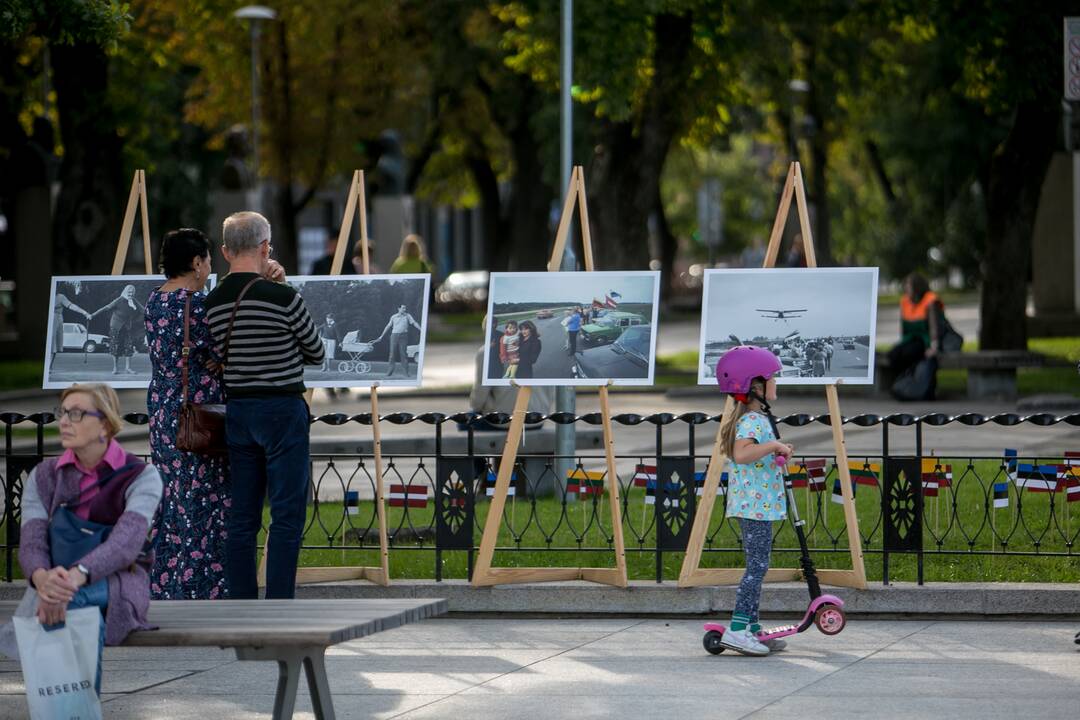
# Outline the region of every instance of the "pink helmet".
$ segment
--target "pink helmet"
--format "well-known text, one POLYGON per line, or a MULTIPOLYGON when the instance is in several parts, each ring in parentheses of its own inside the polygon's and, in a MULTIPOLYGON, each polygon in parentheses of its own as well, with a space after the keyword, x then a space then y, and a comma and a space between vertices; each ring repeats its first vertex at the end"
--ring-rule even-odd
POLYGON ((732 394, 745 394, 750 391, 752 379, 759 377, 767 379, 780 372, 782 364, 775 354, 767 349, 757 346, 741 345, 729 349, 719 360, 716 367, 716 377, 721 392, 732 394))

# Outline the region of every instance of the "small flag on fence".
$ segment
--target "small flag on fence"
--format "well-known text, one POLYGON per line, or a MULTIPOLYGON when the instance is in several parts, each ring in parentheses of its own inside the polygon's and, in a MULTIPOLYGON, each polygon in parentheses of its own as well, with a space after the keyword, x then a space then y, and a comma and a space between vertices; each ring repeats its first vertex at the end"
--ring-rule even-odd
MULTIPOLYGON (((840 479, 838 476, 834 480, 831 498, 832 502, 842 504, 843 500, 840 479)), ((857 489, 857 484, 853 483, 851 486, 853 501, 855 497, 857 489)))
POLYGON ((359 513, 359 495, 358 491, 350 491, 345 492, 345 506, 347 510, 347 514, 352 515, 359 513))
MULTIPOLYGON (((666 505, 677 507, 678 503, 677 495, 679 487, 679 483, 675 482, 669 482, 665 484, 665 489, 668 496, 665 500, 666 505)), ((646 486, 646 491, 645 504, 650 505, 655 504, 657 487, 657 482, 655 479, 648 482, 646 486)))
MULTIPOLYGON (((707 471, 698 471, 694 473, 695 493, 696 497, 701 497, 703 493, 703 489, 706 477, 707 471)), ((720 497, 726 495, 729 479, 728 473, 726 471, 721 474, 720 482, 718 486, 717 493, 720 497)))
POLYGON ((950 487, 952 478, 952 465, 943 465, 934 458, 923 458, 922 463, 922 485, 924 497, 937 497, 939 488, 950 487))
POLYGON ((426 508, 428 497, 428 489, 426 485, 420 484, 409 484, 407 485, 395 484, 390 485, 389 505, 392 507, 405 507, 426 508))
POLYGON ((880 465, 867 462, 863 463, 853 462, 849 462, 849 470, 852 481, 856 484, 860 484, 878 487, 878 477, 880 474, 880 465))
POLYGON ((599 495, 603 493, 604 489, 604 473, 601 471, 585 471, 578 469, 574 469, 568 473, 566 489, 567 493, 574 493, 582 495, 589 495, 587 494, 599 495))
POLYGON ((1002 482, 998 483, 994 483, 993 489, 994 491, 994 499, 993 508, 1004 508, 1009 506, 1008 482, 1002 482))
POLYGON ((1003 453, 1004 465, 1007 472, 1011 478, 1016 469, 1018 453, 1016 449, 1004 449, 1003 453))
POLYGON ((633 477, 633 485, 639 487, 647 487, 648 481, 656 481, 656 466, 648 465, 638 464, 635 469, 635 473, 633 477))
MULTIPOLYGON (((486 478, 485 487, 485 492, 488 497, 494 497, 497 479, 496 472, 489 471, 486 478)), ((508 497, 516 495, 517 473, 512 471, 507 495, 508 497)))
POLYGON ((804 459, 793 472, 789 473, 788 476, 793 488, 802 488, 809 487, 815 491, 823 489, 826 472, 826 459, 821 458, 817 459, 804 459))
POLYGON ((1073 502, 1080 501, 1080 458, 1072 458, 1077 462, 1070 462, 1070 457, 1066 455, 1066 464, 1058 465, 1058 490, 1065 490, 1067 502, 1073 502))
POLYGON ((1024 463, 1018 463, 1013 478, 1014 483, 1019 487, 1034 492, 1056 492, 1058 488, 1057 482, 1058 466, 1054 465, 1036 465, 1024 463))

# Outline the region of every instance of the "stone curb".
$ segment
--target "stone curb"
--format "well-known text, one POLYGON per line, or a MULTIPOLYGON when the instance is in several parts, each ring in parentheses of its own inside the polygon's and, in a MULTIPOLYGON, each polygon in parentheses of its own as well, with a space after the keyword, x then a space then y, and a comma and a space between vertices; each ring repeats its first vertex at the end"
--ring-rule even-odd
MULTIPOLYGON (((397 581, 387 588, 360 581, 306 585, 298 589, 298 598, 401 598, 446 597, 451 612, 472 613, 497 613, 659 615, 704 615, 730 612, 735 603, 735 586, 678 589, 675 585, 635 580, 626 590, 581 582, 511 585, 497 587, 474 588, 463 580, 435 581, 397 581)), ((856 615, 938 615, 965 616, 1026 615, 1080 617, 1080 584, 1002 583, 942 583, 920 586, 910 583, 896 583, 886 586, 872 584, 864 591, 841 588, 823 588, 844 600, 846 613, 856 615)), ((807 587, 800 583, 769 583, 763 592, 761 612, 777 614, 802 614, 808 603, 807 587)))
MULTIPOLYGON (((633 581, 626 590, 583 582, 531 584, 476 588, 461 580, 423 581, 395 581, 387 588, 359 580, 299 586, 296 597, 306 599, 407 598, 441 597, 447 599, 450 612, 588 615, 708 615, 728 613, 735 604, 735 586, 678 589, 673 583, 659 584, 648 581, 633 581)), ((941 583, 919 586, 909 582, 889 585, 871 584, 868 590, 824 587, 825 592, 842 598, 848 615, 1039 616, 1052 616, 1058 619, 1080 618, 1080 584, 1020 583, 941 583)), ((761 612, 772 614, 802 614, 808 602, 806 586, 800 583, 769 583, 763 592, 761 612)), ((0 600, 19 600, 26 587, 21 582, 0 583, 0 600)))

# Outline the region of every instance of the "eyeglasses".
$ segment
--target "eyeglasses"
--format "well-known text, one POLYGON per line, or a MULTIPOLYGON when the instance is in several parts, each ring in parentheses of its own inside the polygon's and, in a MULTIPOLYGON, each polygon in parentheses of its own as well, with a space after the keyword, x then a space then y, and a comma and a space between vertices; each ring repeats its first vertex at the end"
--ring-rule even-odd
POLYGON ((273 252, 273 247, 269 239, 262 241, 263 244, 264 242, 267 246, 268 256, 272 256, 273 252))
POLYGON ((79 408, 58 408, 55 412, 56 417, 61 420, 66 416, 72 423, 78 423, 82 421, 85 416, 90 416, 100 418, 104 418, 104 414, 98 411, 86 410, 79 408))

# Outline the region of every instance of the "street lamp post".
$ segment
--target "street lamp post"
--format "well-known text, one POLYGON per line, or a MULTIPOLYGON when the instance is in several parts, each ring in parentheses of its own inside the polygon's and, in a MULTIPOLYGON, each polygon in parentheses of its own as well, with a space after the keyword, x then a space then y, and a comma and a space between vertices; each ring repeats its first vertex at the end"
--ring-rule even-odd
POLYGON ((254 5, 240 7, 233 14, 235 18, 249 21, 251 44, 251 84, 252 100, 251 139, 251 161, 252 181, 254 188, 254 198, 249 203, 253 210, 262 212, 263 197, 262 186, 259 173, 259 134, 258 130, 260 113, 259 96, 259 42, 261 31, 261 20, 270 21, 276 19, 276 12, 269 7, 254 5))
MULTIPOLYGON (((571 93, 573 72, 573 0, 562 0, 561 77, 560 97, 561 121, 561 168, 562 188, 566 189, 569 185, 572 169, 573 134, 571 93)), ((568 473, 573 466, 572 457, 576 449, 576 438, 575 427, 573 423, 556 425, 555 465, 558 484, 564 483, 568 473)), ((576 414, 576 395, 574 387, 556 387, 556 410, 561 413, 576 414)), ((558 268, 563 271, 573 271, 577 269, 577 261, 572 242, 567 242, 558 268)))

